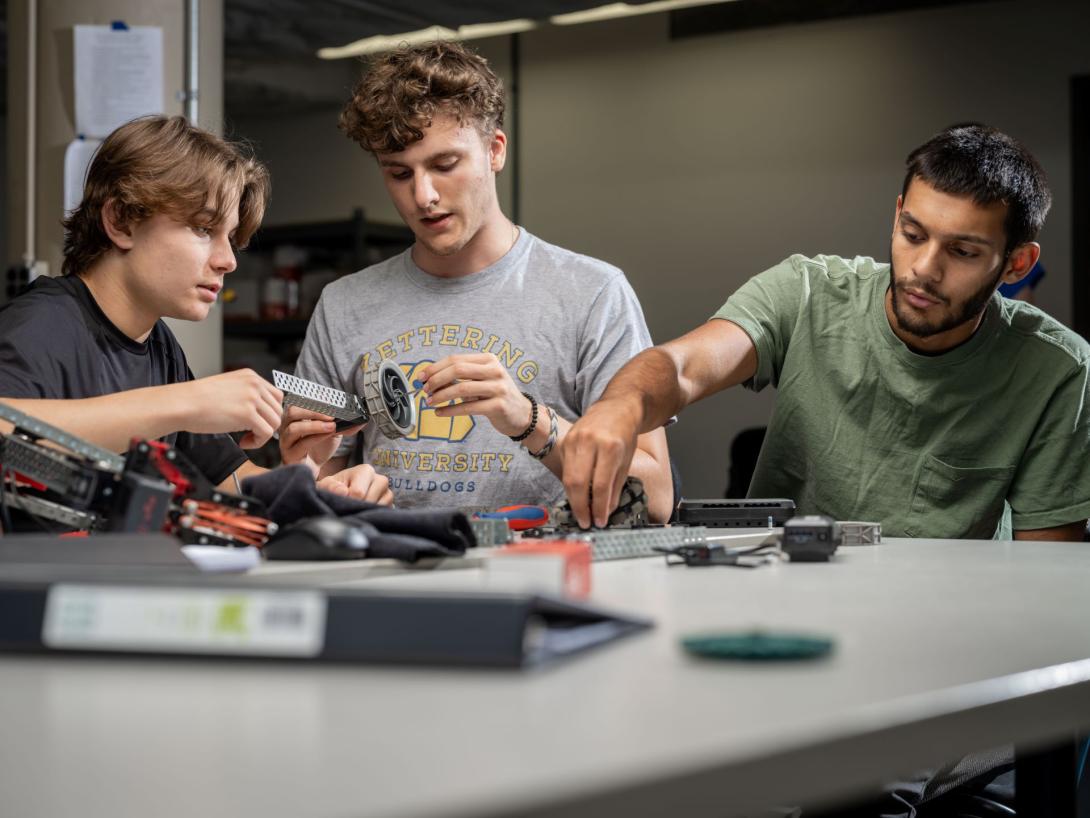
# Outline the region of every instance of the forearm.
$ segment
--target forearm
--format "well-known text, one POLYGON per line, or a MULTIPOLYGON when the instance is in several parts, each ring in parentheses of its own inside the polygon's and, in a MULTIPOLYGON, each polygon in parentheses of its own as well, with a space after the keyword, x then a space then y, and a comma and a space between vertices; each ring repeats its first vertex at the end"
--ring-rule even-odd
POLYGON ((657 430, 657 434, 662 436, 661 452, 658 446, 649 445, 649 439, 657 435, 655 431, 641 436, 628 471, 629 475, 638 478, 642 481, 647 498, 650 521, 658 524, 668 522, 673 510, 673 484, 669 461, 665 448, 665 433, 661 430, 657 430))
POLYGON ((728 322, 715 321, 671 342, 645 350, 624 366, 610 382, 600 400, 626 405, 634 415, 641 433, 659 428, 689 405, 722 389, 741 383, 753 375, 756 368, 756 352, 748 338, 740 328, 728 322))
POLYGON ((678 363, 675 356, 664 347, 658 346, 643 351, 618 371, 611 380, 600 398, 600 402, 623 406, 633 419, 636 427, 641 434, 660 428, 689 402, 682 385, 678 363))
POLYGON ((601 399, 625 408, 641 434, 659 428, 688 405, 726 388, 742 383, 755 375, 757 367, 757 352, 749 336, 737 324, 722 320, 712 320, 677 339, 644 351, 623 367, 610 382, 601 399))
MULTIPOLYGON (((156 439, 184 429, 184 411, 180 411, 167 386, 138 389, 98 397, 81 399, 14 399, 0 398, 3 402, 24 413, 61 429, 74 436, 114 452, 124 452, 133 437, 156 439)), ((11 425, 0 420, 0 431, 10 431, 11 425)))
MULTIPOLYGON (((544 404, 539 404, 539 412, 536 427, 529 437, 522 441, 520 445, 530 452, 539 452, 547 445, 550 434, 551 422, 550 413, 544 404)), ((561 478, 563 470, 563 460, 560 448, 560 442, 566 435, 572 424, 558 414, 555 415, 557 422, 557 436, 556 443, 551 450, 540 462, 556 476, 561 478)))

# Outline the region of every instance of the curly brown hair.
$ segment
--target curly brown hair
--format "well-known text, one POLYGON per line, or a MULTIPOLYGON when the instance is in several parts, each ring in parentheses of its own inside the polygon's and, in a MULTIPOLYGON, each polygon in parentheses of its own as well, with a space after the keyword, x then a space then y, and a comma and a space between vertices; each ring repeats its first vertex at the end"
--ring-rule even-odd
POLYGON ((62 221, 65 229, 63 274, 87 272, 113 245, 102 224, 103 208, 112 201, 119 222, 130 226, 160 212, 195 226, 211 227, 222 223, 229 214, 228 209, 238 196, 238 223, 233 244, 243 248, 260 224, 271 191, 268 171, 247 148, 190 125, 184 117, 155 115, 134 119, 112 132, 97 150, 88 170, 81 204, 62 221))
POLYGON ((366 150, 375 154, 401 151, 424 136, 423 129, 429 127, 437 113, 452 113, 463 125, 473 123, 483 135, 490 135, 502 126, 505 106, 503 85, 485 59, 459 43, 439 41, 415 46, 404 46, 373 60, 356 86, 340 117, 339 128, 366 150))

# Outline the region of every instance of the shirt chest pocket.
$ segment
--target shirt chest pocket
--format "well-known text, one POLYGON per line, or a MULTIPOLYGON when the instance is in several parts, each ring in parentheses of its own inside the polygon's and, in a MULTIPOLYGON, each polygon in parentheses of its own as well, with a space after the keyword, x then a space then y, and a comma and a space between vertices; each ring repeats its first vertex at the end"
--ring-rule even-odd
POLYGON ((929 454, 923 462, 912 503, 910 528, 912 536, 940 538, 992 539, 1003 513, 1006 496, 1015 470, 1014 466, 984 467, 951 465, 929 454))

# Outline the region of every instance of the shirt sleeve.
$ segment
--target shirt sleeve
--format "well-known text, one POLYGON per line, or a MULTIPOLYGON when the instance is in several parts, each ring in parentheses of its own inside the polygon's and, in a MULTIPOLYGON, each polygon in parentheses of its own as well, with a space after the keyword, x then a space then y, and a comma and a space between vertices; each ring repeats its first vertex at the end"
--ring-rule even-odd
POLYGON ((248 456, 228 434, 201 434, 182 432, 177 435, 175 445, 194 466, 214 484, 218 485, 248 460, 248 456))
POLYGON ((711 318, 731 321, 743 329, 754 343, 757 352, 758 364, 756 374, 743 385, 758 392, 769 384, 777 385, 794 329, 803 305, 809 301, 810 283, 807 261, 803 256, 792 256, 779 264, 755 276, 735 292, 711 318))
MULTIPOLYGON (((336 358, 330 333, 330 325, 326 301, 327 289, 321 295, 308 325, 304 341, 297 360, 294 374, 298 377, 341 390, 351 392, 354 387, 352 383, 343 383, 334 363, 336 358)), ((350 455, 356 444, 357 435, 345 435, 334 456, 341 457, 350 455)))
POLYGON ((640 304, 629 283, 621 273, 610 278, 592 302, 580 339, 578 371, 576 377, 576 400, 582 415, 599 398, 616 372, 637 354, 652 345, 651 339, 640 304))
POLYGON ((1090 363, 1083 361, 1058 387, 1049 401, 1018 465, 1008 496, 1014 530, 1029 530, 1066 525, 1090 517, 1090 363))

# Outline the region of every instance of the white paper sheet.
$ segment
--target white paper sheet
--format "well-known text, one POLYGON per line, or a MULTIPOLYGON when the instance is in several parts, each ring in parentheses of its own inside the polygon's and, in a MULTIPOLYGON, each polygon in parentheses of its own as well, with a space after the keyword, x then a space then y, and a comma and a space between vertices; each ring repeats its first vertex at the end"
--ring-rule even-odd
POLYGON ((190 544, 182 546, 182 550, 186 557, 196 565, 201 571, 214 573, 229 572, 244 572, 261 564, 261 558, 259 550, 253 546, 241 547, 232 547, 190 544))
POLYGON ((120 125, 138 116, 163 113, 163 44, 162 29, 158 27, 136 27, 117 31, 108 26, 76 25, 74 33, 75 101, 76 133, 88 138, 103 138, 120 125))
POLYGON ((64 210, 66 217, 81 202, 88 167, 101 141, 96 139, 77 139, 70 143, 66 148, 64 160, 64 210))

